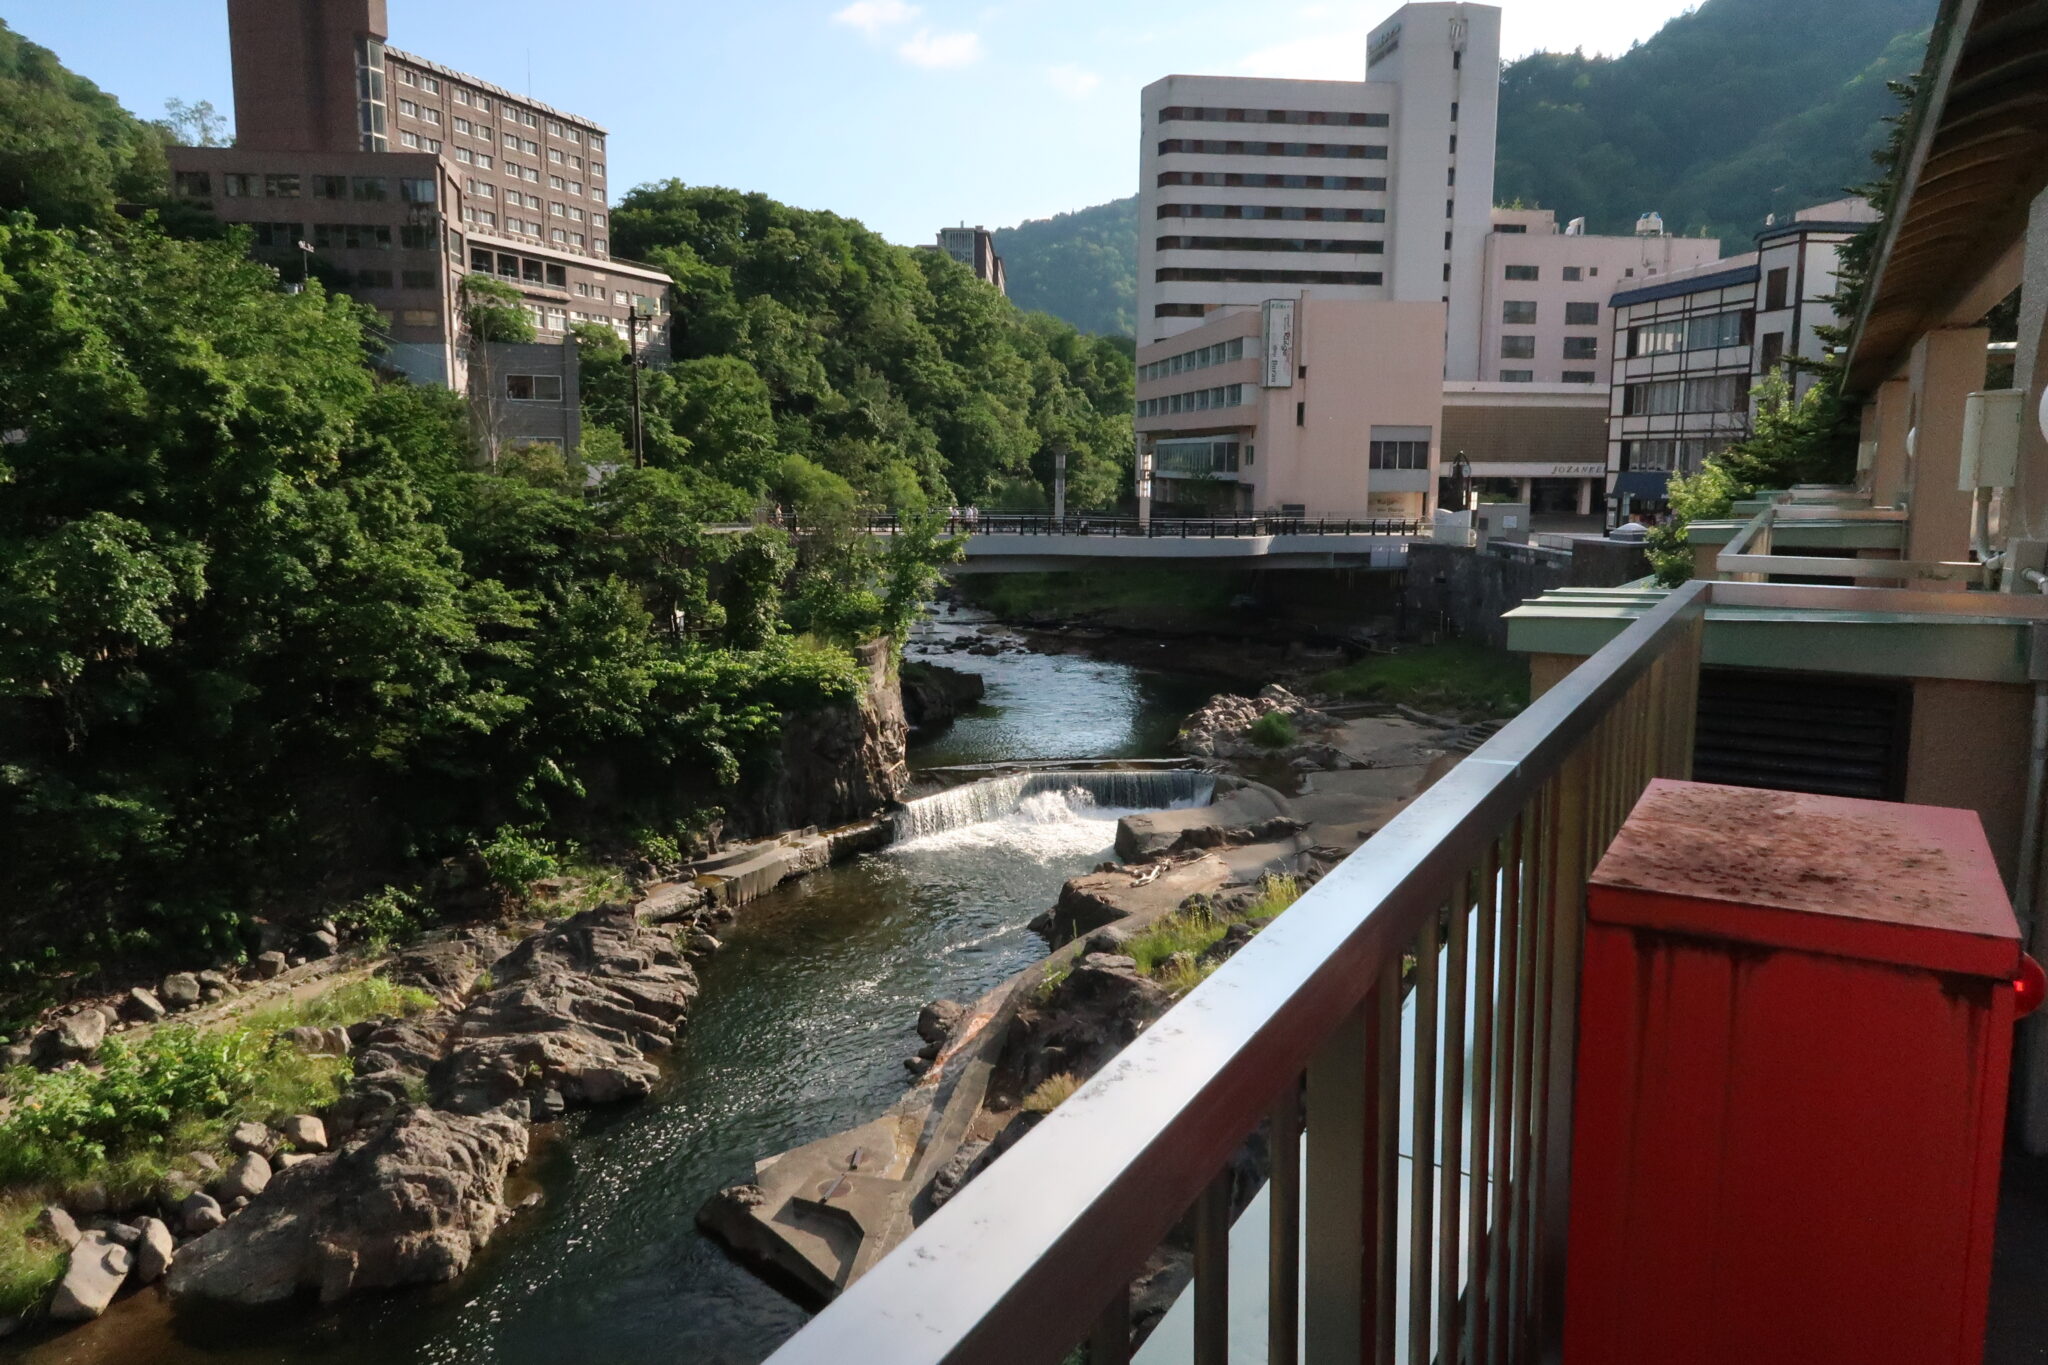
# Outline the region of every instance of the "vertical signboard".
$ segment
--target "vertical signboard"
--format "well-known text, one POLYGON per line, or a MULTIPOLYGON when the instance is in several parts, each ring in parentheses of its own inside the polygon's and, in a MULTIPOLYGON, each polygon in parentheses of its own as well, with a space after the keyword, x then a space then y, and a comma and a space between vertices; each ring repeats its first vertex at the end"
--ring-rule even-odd
POLYGON ((1268 388, 1288 388, 1293 386, 1296 370, 1296 300, 1274 299, 1263 302, 1264 372, 1262 386, 1268 388))

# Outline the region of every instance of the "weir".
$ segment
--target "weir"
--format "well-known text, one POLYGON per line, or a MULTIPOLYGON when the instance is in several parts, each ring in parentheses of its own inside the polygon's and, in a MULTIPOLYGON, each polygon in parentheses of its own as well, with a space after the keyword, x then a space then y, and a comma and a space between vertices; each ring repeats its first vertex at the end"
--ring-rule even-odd
POLYGON ((910 801, 892 817, 897 843, 1010 816, 1036 796, 1071 794, 1100 809, 1154 809, 1205 804, 1214 796, 1215 776, 1204 771, 1183 769, 1162 771, 1062 771, 1018 773, 969 784, 910 801))

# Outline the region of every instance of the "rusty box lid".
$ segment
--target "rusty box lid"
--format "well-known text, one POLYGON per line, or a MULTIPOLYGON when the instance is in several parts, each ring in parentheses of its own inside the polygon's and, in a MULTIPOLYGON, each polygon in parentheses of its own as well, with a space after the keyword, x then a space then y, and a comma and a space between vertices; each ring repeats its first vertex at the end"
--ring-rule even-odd
POLYGON ((1653 779, 1588 881, 1588 913, 1592 922, 1644 927, 1679 934, 2011 980, 2019 968, 2019 929, 1978 816, 1968 810, 1653 779))

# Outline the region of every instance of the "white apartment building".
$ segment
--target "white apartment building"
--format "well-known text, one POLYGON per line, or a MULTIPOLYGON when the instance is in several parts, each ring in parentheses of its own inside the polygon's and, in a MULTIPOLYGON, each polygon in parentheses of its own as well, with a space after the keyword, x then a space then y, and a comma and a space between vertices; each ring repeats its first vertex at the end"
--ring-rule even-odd
POLYGON ((1719 239, 1676 237, 1663 233, 1652 214, 1634 235, 1590 235, 1576 230, 1582 219, 1561 230, 1552 209, 1495 209, 1485 249, 1485 288, 1479 380, 1511 384, 1569 384, 1605 391, 1614 359, 1608 342, 1607 301, 1618 290, 1719 259, 1719 239))
POLYGON ((1312 81, 1177 75, 1154 82, 1143 91, 1138 305, 1141 345, 1196 329, 1213 309, 1262 305, 1268 299, 1434 302, 1446 311, 1444 375, 1476 379, 1480 366, 1482 270, 1490 226, 1499 65, 1499 9, 1480 4, 1420 3, 1403 6, 1370 34, 1361 81, 1312 81))
MULTIPOLYGON (((1614 369, 1609 394, 1607 465, 1610 505, 1615 518, 1662 505, 1672 472, 1695 472, 1704 460, 1749 432, 1753 415, 1752 388, 1768 371, 1793 357, 1819 359, 1822 346, 1815 329, 1838 321, 1828 300, 1837 290, 1838 248, 1875 216, 1864 201, 1850 198, 1799 211, 1789 223, 1767 225, 1757 236, 1758 249, 1616 292, 1610 299, 1614 369)), ((1795 371, 1795 387, 1802 393, 1814 380, 1795 371)))

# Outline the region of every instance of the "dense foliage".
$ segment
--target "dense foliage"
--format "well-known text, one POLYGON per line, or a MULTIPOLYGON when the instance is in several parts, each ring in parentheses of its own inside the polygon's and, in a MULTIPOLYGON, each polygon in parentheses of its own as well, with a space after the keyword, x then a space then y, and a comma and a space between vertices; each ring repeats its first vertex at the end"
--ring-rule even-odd
POLYGON ((129 115, 113 98, 65 68, 49 50, 26 41, 0 23, 0 138, 0 210, 29 209, 46 223, 72 225, 100 222, 112 216, 117 202, 151 202, 163 197, 168 182, 162 131, 129 115))
MULTIPOLYGON (((1886 86, 1918 70, 1934 13, 1933 0, 1789 0, 1707 0, 1625 54, 1612 58, 1538 52, 1506 64, 1500 93, 1496 199, 1555 209, 1563 219, 1584 215, 1595 233, 1629 232, 1639 214, 1658 210, 1673 233, 1719 235, 1726 255, 1746 250, 1765 217, 1838 198, 1882 144, 1892 104, 1886 86)), ((1136 280, 1136 199, 1128 198, 997 232, 1014 298, 1092 332, 1135 334, 1130 315, 1136 280)))

